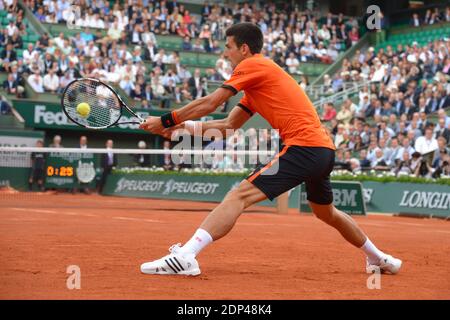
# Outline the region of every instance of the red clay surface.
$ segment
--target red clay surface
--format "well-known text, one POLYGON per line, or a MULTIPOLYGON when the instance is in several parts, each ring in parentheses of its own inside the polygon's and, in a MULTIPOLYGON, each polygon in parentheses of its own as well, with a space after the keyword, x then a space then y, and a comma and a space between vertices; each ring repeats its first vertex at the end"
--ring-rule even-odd
POLYGON ((363 254, 344 241, 338 233, 312 216, 304 216, 292 209, 288 215, 277 215, 272 207, 251 207, 239 220, 230 234, 209 247, 198 256, 202 274, 194 278, 175 276, 153 276, 141 274, 139 268, 141 263, 162 257, 171 244, 186 241, 208 213, 217 204, 189 202, 62 194, 54 195, 0 194, 0 299, 450 299, 450 225, 449 221, 372 215, 354 218, 379 247, 404 260, 404 267, 397 276, 381 275, 381 290, 369 290, 366 285, 368 276, 365 272, 363 254), (81 270, 81 290, 68 290, 65 284, 69 276, 66 272, 68 265, 78 265, 81 270))

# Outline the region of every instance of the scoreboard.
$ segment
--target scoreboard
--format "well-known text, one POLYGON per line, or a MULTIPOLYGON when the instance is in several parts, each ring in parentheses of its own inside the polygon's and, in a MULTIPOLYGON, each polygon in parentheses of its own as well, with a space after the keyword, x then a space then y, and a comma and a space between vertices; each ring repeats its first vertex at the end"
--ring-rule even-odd
POLYGON ((86 184, 90 187, 95 187, 95 183, 96 177, 99 173, 99 162, 98 155, 87 153, 52 152, 48 154, 45 162, 46 164, 45 171, 46 175, 45 184, 45 188, 69 189, 76 188, 82 183, 86 184))

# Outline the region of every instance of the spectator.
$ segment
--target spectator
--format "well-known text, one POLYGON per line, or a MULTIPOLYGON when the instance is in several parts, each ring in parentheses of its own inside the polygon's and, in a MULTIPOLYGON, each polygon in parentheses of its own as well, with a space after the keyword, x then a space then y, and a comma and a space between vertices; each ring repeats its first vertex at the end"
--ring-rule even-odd
POLYGON ((106 149, 108 149, 107 153, 102 153, 101 158, 101 164, 102 172, 100 180, 98 186, 98 193, 102 193, 106 180, 108 176, 112 171, 115 166, 117 166, 117 158, 116 154, 113 153, 113 140, 109 139, 110 140, 107 140, 105 145, 106 149))
POLYGON ((5 48, 0 54, 0 58, 3 63, 8 62, 10 63, 17 60, 17 54, 14 49, 12 43, 7 43, 6 47, 5 48))
POLYGON ((0 114, 2 115, 6 115, 11 113, 11 106, 9 104, 6 100, 4 96, 1 96, 0 99, 0 114))
POLYGON ((55 73, 54 69, 49 69, 49 73, 44 76, 43 80, 43 84, 45 91, 53 93, 56 93, 59 87, 59 79, 57 75, 55 73))
POLYGON ((370 162, 367 158, 367 151, 366 149, 362 149, 359 154, 359 159, 361 169, 362 168, 366 168, 364 169, 370 168, 370 162))
POLYGON ((295 56, 294 52, 290 52, 289 55, 288 59, 286 61, 286 65, 288 68, 288 72, 294 74, 298 74, 299 72, 298 68, 300 64, 298 60, 295 56))
POLYGON ((435 151, 434 155, 434 159, 438 158, 440 154, 440 153, 445 152, 448 154, 450 154, 450 148, 447 147, 447 140, 442 136, 441 136, 437 138, 438 146, 438 147, 435 151))
MULTIPOLYGON (((172 158, 170 153, 168 152, 160 156, 160 167, 161 165, 164 169, 165 170, 172 170, 174 166, 174 163, 172 162, 172 158)), ((172 143, 168 140, 165 140, 163 143, 163 149, 168 151, 168 150, 172 149, 170 147, 170 143, 172 143)))
POLYGON ((413 13, 410 23, 411 26, 415 27, 419 27, 422 23, 421 19, 420 19, 418 14, 417 13, 413 13))
POLYGON ((194 45, 192 47, 192 51, 203 52, 205 51, 205 49, 202 43, 201 44, 201 39, 196 39, 194 45))
POLYGON ((357 44, 356 43, 359 41, 359 33, 356 27, 353 27, 349 33, 348 35, 352 46, 357 44))
POLYGON ((10 94, 14 95, 19 98, 23 98, 24 96, 24 89, 14 77, 13 73, 9 73, 6 80, 3 83, 3 87, 8 94, 10 94))
POLYGON ((376 170, 383 170, 388 168, 388 166, 386 163, 383 150, 380 148, 376 148, 375 151, 375 156, 371 163, 371 167, 375 169, 376 170))
POLYGON ((35 92, 40 93, 44 93, 44 84, 43 79, 40 74, 39 70, 36 70, 33 74, 28 77, 28 83, 32 88, 35 92))
POLYGON ((183 38, 182 49, 182 50, 187 51, 191 51, 192 49, 192 45, 189 37, 187 36, 183 38))
POLYGON ((433 173, 434 173, 434 170, 426 160, 420 158, 420 162, 416 167, 414 171, 415 176, 418 177, 422 177, 431 178, 433 173))
MULTIPOLYGON (((145 154, 133 154, 135 165, 141 167, 148 167, 150 164, 150 156, 151 155, 143 153, 145 154)), ((145 141, 142 140, 138 142, 138 148, 142 150, 146 149, 147 147, 147 145, 145 141)))
POLYGON ((399 142, 397 137, 393 137, 391 140, 390 148, 389 153, 386 157, 386 164, 391 167, 395 167, 397 161, 401 156, 402 147, 400 147, 399 142))
POLYGON ((413 171, 411 167, 410 155, 408 151, 404 151, 401 155, 401 157, 398 162, 393 172, 397 175, 400 175, 405 174, 409 175, 413 173, 413 171))
POLYGON ((334 107, 333 103, 329 102, 324 104, 324 110, 322 116, 322 121, 330 121, 335 118, 336 118, 337 113, 334 107))
POLYGON ((337 120, 341 122, 345 125, 347 126, 350 122, 353 116, 353 113, 351 112, 349 104, 346 102, 345 102, 342 107, 340 111, 337 113, 336 118, 337 120))
POLYGON ((450 177, 450 160, 449 153, 445 150, 444 150, 440 152, 440 156, 434 160, 433 167, 434 171, 432 175, 433 178, 441 178, 442 176, 449 177, 450 177))
POLYGON ((63 148, 63 145, 61 143, 62 139, 60 135, 55 135, 53 138, 52 143, 48 146, 51 148, 63 148))
MULTIPOLYGON (((28 190, 31 191, 33 190, 33 185, 36 181, 38 188, 38 190, 42 192, 44 191, 45 167, 45 153, 41 152, 32 152, 31 155, 31 170, 30 175, 28 181, 28 190)), ((39 139, 36 143, 36 148, 43 148, 43 141, 39 139)))
POLYGON ((438 145, 437 141, 433 136, 433 129, 429 127, 425 129, 425 135, 423 136, 418 137, 415 142, 415 150, 421 154, 422 155, 424 155, 434 151, 438 149, 438 145))

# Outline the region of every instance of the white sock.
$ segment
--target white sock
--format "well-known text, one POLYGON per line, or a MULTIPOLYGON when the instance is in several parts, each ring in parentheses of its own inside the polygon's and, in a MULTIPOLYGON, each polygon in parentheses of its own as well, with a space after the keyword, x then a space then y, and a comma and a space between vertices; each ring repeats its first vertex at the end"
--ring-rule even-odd
POLYGON ((377 248, 370 240, 368 237, 364 245, 360 248, 364 251, 368 258, 370 264, 378 264, 382 257, 383 257, 384 253, 377 248))
POLYGON ((211 236, 206 230, 202 229, 199 228, 188 242, 181 248, 182 252, 191 253, 193 253, 196 257, 200 251, 213 241, 212 237, 211 236))

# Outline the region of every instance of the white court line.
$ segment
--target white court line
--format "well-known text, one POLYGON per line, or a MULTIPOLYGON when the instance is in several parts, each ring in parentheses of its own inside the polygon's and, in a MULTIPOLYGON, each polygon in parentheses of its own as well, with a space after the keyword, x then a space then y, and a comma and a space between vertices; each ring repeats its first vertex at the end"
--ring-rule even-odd
POLYGON ((163 222, 159 220, 145 219, 136 218, 126 217, 112 217, 113 219, 120 220, 137 221, 142 221, 154 223, 160 223, 163 222))
POLYGON ((94 217, 98 217, 95 215, 82 213, 72 212, 63 212, 51 210, 33 209, 29 208, 25 209, 26 208, 10 208, 11 210, 29 212, 44 213, 57 214, 75 216, 81 216, 94 217))
MULTIPOLYGON (((36 209, 14 208, 10 208, 10 209, 18 211, 32 212, 43 213, 59 214, 64 215, 77 216, 98 217, 100 217, 97 215, 80 213, 72 212, 61 212, 49 210, 36 209)), ((124 217, 112 217, 113 219, 120 220, 137 221, 142 222, 142 221, 146 222, 155 223, 161 223, 163 222, 159 220, 145 219, 140 218, 124 217)))
POLYGON ((396 222, 396 224, 400 224, 414 226, 422 226, 420 227, 424 226, 428 226, 425 224, 410 223, 406 222, 396 222))
POLYGON ((436 232, 441 233, 445 233, 450 234, 450 231, 446 230, 421 230, 424 231, 430 232, 432 233, 436 232))
POLYGON ((48 213, 57 214, 60 212, 48 210, 37 209, 23 208, 10 208, 10 209, 18 211, 32 212, 43 213, 48 213))
POLYGON ((364 225, 375 226, 384 227, 387 225, 383 223, 378 223, 368 222, 359 220, 356 222, 360 225, 364 225))

